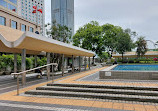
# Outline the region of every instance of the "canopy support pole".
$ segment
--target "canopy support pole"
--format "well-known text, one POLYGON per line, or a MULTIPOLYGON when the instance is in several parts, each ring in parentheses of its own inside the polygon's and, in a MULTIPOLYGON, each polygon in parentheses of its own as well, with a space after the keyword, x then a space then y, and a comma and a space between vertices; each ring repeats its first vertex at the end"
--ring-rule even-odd
MULTIPOLYGON (((47 66, 47 80, 50 80, 50 66, 47 66)), ((50 64, 50 53, 47 52, 47 64, 50 64)))
POLYGON ((64 76, 64 54, 62 54, 62 76, 64 76))
POLYGON ((74 73, 74 55, 72 55, 72 73, 74 73))
MULTIPOLYGON (((14 53, 14 73, 17 73, 17 55, 18 54, 14 53)), ((15 80, 15 76, 14 74, 14 78, 15 80)))
POLYGON ((79 56, 79 72, 81 72, 81 56, 79 56))
MULTIPOLYGON (((25 71, 26 69, 26 49, 22 49, 22 66, 21 67, 22 71, 25 71)), ((25 85, 26 83, 26 73, 23 73, 22 76, 22 85, 25 85)))

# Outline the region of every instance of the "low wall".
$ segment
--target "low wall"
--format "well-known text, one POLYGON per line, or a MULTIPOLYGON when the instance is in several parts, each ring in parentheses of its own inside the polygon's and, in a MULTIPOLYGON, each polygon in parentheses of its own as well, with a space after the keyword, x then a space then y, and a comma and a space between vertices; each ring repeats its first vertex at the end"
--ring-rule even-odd
POLYGON ((158 80, 158 71, 116 71, 112 70, 113 68, 117 66, 118 65, 113 65, 115 66, 112 66, 99 72, 99 78, 102 79, 124 79, 139 80, 158 80))

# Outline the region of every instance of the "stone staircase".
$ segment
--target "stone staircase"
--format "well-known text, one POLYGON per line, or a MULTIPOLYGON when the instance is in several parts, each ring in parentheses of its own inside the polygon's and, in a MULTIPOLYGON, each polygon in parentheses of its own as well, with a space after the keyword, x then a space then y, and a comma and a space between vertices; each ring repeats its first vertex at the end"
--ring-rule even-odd
POLYGON ((47 86, 37 87, 36 90, 33 90, 25 92, 25 94, 32 95, 51 96, 69 97, 84 98, 98 99, 115 100, 130 101, 139 102, 158 103, 158 88, 156 87, 141 87, 123 86, 116 86, 102 85, 98 85, 74 84, 60 84, 57 83, 53 84, 47 84, 47 86))

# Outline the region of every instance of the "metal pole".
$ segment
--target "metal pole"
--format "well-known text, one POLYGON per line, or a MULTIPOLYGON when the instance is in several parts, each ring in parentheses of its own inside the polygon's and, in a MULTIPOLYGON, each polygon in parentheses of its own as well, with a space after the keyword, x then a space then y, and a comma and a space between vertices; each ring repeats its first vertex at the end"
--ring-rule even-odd
MULTIPOLYGON (((49 81, 50 77, 50 66, 47 66, 47 78, 49 81)), ((47 64, 50 64, 50 53, 47 53, 47 64)))
POLYGON ((64 76, 64 54, 62 54, 62 76, 64 76))
POLYGON ((17 75, 17 95, 19 95, 19 75, 17 75))
POLYGON ((37 67, 37 55, 34 56, 35 60, 34 63, 35 61, 35 67, 37 67))
POLYGON ((89 58, 89 71, 90 69, 90 56, 89 58))
POLYGON ((54 65, 52 65, 52 83, 54 83, 54 65))
POLYGON ((79 56, 79 72, 81 72, 81 56, 79 56))
POLYGON ((74 73, 74 55, 72 55, 72 73, 74 73))
MULTIPOLYGON (((25 71, 26 69, 26 49, 23 49, 22 52, 22 71, 25 71)), ((26 73, 23 73, 22 76, 22 85, 25 85, 26 83, 26 73)))
MULTIPOLYGON (((17 54, 14 53, 14 73, 17 73, 17 54)), ((14 78, 15 80, 15 76, 14 74, 14 78)))
POLYGON ((84 58, 85 64, 85 69, 86 71, 87 63, 87 58, 86 57, 84 58))

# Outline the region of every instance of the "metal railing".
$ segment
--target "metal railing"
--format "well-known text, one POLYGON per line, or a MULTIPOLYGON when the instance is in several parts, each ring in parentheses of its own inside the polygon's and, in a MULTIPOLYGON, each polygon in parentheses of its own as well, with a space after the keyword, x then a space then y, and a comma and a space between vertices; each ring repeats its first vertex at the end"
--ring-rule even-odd
MULTIPOLYGON (((50 63, 52 64, 49 64, 35 68, 21 72, 17 73, 14 73, 10 74, 15 76, 16 74, 17 78, 17 95, 19 95, 19 75, 21 75, 28 72, 34 71, 34 70, 43 68, 48 66, 52 66, 53 69, 53 66, 57 66, 59 64, 55 63, 50 63)), ((54 75, 52 73, 52 82, 54 82, 54 75)))

